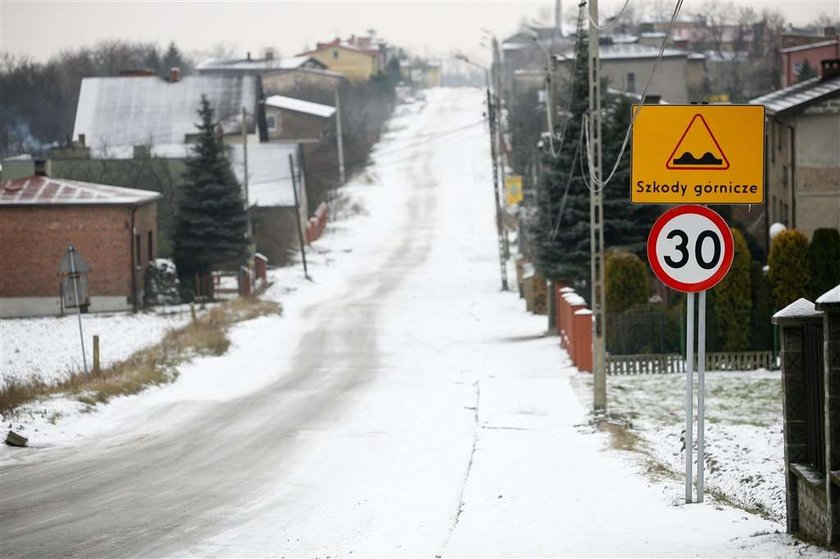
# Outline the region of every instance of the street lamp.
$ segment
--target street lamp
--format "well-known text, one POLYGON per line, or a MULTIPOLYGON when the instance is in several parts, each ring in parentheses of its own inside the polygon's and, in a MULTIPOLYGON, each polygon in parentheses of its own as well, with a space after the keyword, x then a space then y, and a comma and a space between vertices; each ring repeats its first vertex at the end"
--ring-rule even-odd
POLYGON ((508 290, 507 276, 506 253, 504 240, 499 188, 499 175, 497 151, 498 131, 496 120, 496 107, 493 94, 491 90, 489 72, 486 67, 472 61, 462 54, 457 54, 455 58, 483 70, 485 75, 486 91, 488 110, 488 118, 490 133, 490 142, 493 173, 493 180, 498 244, 499 248, 500 266, 502 281, 502 290, 508 290))

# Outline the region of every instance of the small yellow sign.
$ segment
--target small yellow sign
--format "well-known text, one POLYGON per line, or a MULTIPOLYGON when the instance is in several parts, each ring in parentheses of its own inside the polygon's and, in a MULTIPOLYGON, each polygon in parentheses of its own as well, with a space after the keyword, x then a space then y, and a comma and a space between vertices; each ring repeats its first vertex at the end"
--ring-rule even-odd
POLYGON ((631 202, 638 204, 761 204, 764 200, 764 146, 765 107, 761 105, 634 105, 633 110, 637 112, 632 132, 631 202))
POLYGON ((505 186, 505 199, 507 205, 514 205, 522 201, 523 197, 522 184, 522 177, 518 175, 505 176, 504 182, 505 186))

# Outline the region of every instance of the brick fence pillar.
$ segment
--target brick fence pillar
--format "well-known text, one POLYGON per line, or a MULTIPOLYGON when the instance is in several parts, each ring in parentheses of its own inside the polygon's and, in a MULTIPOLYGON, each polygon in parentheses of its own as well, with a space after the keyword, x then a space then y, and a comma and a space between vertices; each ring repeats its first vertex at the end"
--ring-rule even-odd
POLYGON ((574 347, 575 359, 574 357, 575 364, 580 371, 592 372, 593 368, 592 326, 593 322, 592 311, 585 308, 580 308, 574 312, 574 332, 575 342, 574 347))

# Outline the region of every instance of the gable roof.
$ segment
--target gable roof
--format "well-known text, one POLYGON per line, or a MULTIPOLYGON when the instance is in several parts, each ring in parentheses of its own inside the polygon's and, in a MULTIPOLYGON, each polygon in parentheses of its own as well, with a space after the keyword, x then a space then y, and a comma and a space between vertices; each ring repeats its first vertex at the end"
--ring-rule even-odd
POLYGON ((152 191, 128 188, 41 176, 31 176, 22 178, 4 181, 0 185, 0 206, 64 205, 140 205, 159 199, 161 195, 152 191))
POLYGON ((814 104, 831 97, 840 96, 840 75, 832 78, 822 79, 818 76, 756 98, 751 100, 749 104, 761 104, 765 105, 767 113, 771 115, 792 112, 799 112, 814 104))
POLYGON ((373 57, 377 57, 381 54, 379 50, 371 49, 365 49, 350 45, 338 42, 334 42, 330 43, 318 43, 317 47, 314 49, 300 53, 296 56, 306 56, 332 49, 341 49, 358 53, 373 57))
POLYGON ((273 107, 293 111, 325 118, 331 117, 336 111, 335 107, 320 104, 290 97, 278 95, 269 96, 265 101, 265 105, 273 107))
POLYGON ((196 69, 201 75, 224 71, 237 72, 265 72, 281 70, 293 70, 302 68, 327 69, 326 65, 311 56, 297 56, 293 57, 265 59, 209 59, 199 64, 196 69))
MULTIPOLYGON (((185 136, 197 133, 196 125, 199 121, 198 111, 201 95, 206 95, 214 112, 214 118, 221 123, 225 133, 240 132, 240 113, 243 106, 251 115, 255 114, 258 104, 258 77, 245 75, 202 75, 186 77, 177 82, 167 82, 155 76, 90 78, 83 79, 75 118, 74 137, 84 133, 88 145, 94 153, 101 153, 109 148, 139 145, 184 144, 185 136)), ((247 124, 249 132, 256 130, 253 118, 247 124)))
MULTIPOLYGON (((299 143, 270 142, 251 145, 247 146, 249 188, 249 205, 263 207, 294 207, 294 192, 288 160, 292 156, 297 172, 300 172, 299 143)), ((241 184, 244 180, 244 152, 242 144, 233 144, 229 148, 229 157, 235 174, 241 184)), ((301 192, 303 185, 298 183, 298 191, 301 192)))

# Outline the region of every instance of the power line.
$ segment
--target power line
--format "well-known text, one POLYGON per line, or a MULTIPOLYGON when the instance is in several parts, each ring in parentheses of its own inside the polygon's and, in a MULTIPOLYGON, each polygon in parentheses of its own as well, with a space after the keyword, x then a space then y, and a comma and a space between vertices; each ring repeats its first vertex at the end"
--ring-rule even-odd
MULTIPOLYGON (((477 122, 440 133, 431 133, 427 138, 422 141, 414 143, 382 153, 374 153, 373 157, 377 158, 385 157, 412 149, 443 137, 450 136, 484 123, 488 119, 483 119, 477 122)), ((250 183, 250 187, 261 185, 265 185, 277 182, 291 179, 290 174, 281 176, 268 178, 260 181, 250 183)), ((331 165, 327 166, 321 166, 317 169, 307 173, 307 176, 317 176, 338 169, 338 165, 331 165)), ((377 167, 386 167, 414 159, 413 156, 392 161, 388 161, 383 163, 377 162, 377 167)), ((355 160, 351 160, 349 164, 362 164, 367 163, 369 157, 366 157, 355 160)))
POLYGON ((604 31, 609 30, 617 24, 629 3, 629 0, 625 0, 625 2, 618 14, 612 18, 608 18, 608 23, 604 25, 599 25, 591 16, 587 11, 587 16, 590 22, 596 29, 604 31))
POLYGON ((663 56, 664 50, 667 43, 670 38, 674 25, 682 6, 684 0, 677 0, 675 6, 670 22, 662 42, 654 65, 646 81, 642 94, 639 108, 634 112, 626 133, 618 156, 612 170, 606 180, 602 180, 596 173, 593 173, 593 165, 591 157, 591 150, 590 139, 588 133, 586 138, 587 144, 587 152, 590 156, 587 160, 590 175, 593 185, 587 183, 587 187, 594 192, 603 190, 612 179, 616 173, 629 141, 635 121, 641 111, 647 96, 647 92, 653 77, 663 56))

